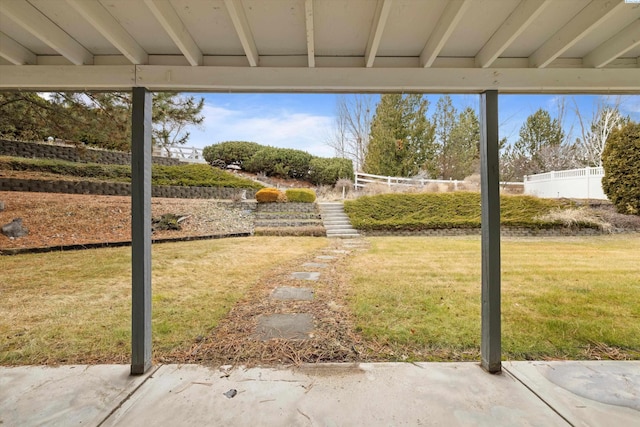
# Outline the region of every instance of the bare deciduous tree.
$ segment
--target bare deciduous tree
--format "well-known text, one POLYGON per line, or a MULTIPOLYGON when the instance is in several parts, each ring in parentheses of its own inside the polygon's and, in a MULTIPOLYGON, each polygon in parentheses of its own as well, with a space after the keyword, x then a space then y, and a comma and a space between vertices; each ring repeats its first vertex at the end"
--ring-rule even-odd
POLYGON ((353 160, 354 164, 356 170, 361 170, 367 150, 372 118, 375 111, 375 101, 373 95, 358 94, 356 95, 342 95, 337 97, 336 112, 336 117, 333 132, 326 144, 335 150, 336 156, 346 158, 353 160))
POLYGON ((613 130, 624 125, 628 120, 619 113, 620 98, 617 98, 613 106, 602 103, 599 104, 594 112, 590 122, 586 123, 580 112, 576 101, 574 100, 575 111, 578 118, 581 130, 580 149, 583 162, 589 166, 602 166, 602 154, 607 139, 613 130))

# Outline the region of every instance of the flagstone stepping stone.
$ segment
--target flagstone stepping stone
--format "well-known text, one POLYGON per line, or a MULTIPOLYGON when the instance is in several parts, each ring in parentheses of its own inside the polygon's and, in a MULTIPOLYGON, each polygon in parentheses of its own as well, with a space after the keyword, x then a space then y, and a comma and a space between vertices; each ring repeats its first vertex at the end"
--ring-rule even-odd
POLYGON ((320 272, 293 272, 291 276, 295 279, 305 280, 316 281, 318 280, 320 276, 320 272))
POLYGON ((327 266, 327 264, 326 263, 322 263, 306 262, 308 263, 304 263, 303 266, 309 268, 326 268, 327 266))
POLYGON ((319 255, 321 256, 316 256, 316 259, 325 260, 333 260, 338 258, 336 256, 324 255, 319 255))
POLYGON ((258 324, 256 329, 255 338, 264 341, 276 338, 297 340, 309 339, 310 335, 313 331, 313 326, 314 320, 312 315, 308 314, 273 314, 271 315, 262 315, 258 320, 258 324))
POLYGON ((351 252, 347 250, 326 250, 326 252, 329 252, 339 254, 347 254, 351 252))
POLYGON ((274 289, 271 295, 271 298, 279 300, 313 300, 313 290, 310 288, 283 287, 278 287, 274 289))

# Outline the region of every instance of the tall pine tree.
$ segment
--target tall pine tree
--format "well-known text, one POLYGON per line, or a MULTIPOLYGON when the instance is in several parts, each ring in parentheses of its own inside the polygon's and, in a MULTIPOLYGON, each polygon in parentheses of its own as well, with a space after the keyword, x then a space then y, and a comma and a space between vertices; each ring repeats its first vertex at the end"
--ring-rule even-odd
POLYGON ((461 180, 477 172, 479 168, 479 155, 480 127, 478 118, 475 112, 472 108, 468 107, 458 115, 457 120, 451 133, 450 144, 450 157, 452 160, 450 164, 450 175, 445 178, 461 180))
POLYGON ((434 127, 426 116, 429 103, 424 96, 416 94, 405 95, 399 94, 384 94, 377 106, 371 128, 369 144, 363 168, 366 173, 391 176, 413 176, 421 171, 425 171, 430 175, 435 172, 435 164, 434 127))

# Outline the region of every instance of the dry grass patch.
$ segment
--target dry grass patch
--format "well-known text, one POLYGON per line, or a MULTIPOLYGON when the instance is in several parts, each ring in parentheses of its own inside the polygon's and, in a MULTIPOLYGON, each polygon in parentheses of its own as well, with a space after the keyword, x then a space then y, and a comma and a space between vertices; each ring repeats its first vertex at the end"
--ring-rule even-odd
MULTIPOLYGON (((584 238, 542 239, 502 239, 502 278, 503 351, 506 359, 586 359, 599 358, 640 359, 640 287, 637 255, 640 251, 640 239, 635 234, 584 238)), ((444 238, 416 237, 393 238, 371 238, 372 247, 369 252, 354 257, 349 269, 352 291, 349 300, 357 320, 357 326, 366 339, 381 346, 381 353, 393 360, 478 360, 480 344, 480 240, 476 237, 444 238)))
MULTIPOLYGON (((0 270, 4 273, 0 291, 3 296, 0 302, 0 365, 23 364, 128 363, 130 353, 130 280, 131 270, 130 248, 116 248, 0 257, 0 270)), ((191 242, 153 245, 153 322, 154 360, 168 353, 187 349, 196 341, 207 335, 229 311, 235 302, 273 268, 325 246, 327 240, 314 238, 255 237, 251 238, 191 242)))
POLYGON ((576 208, 554 209, 547 213, 536 218, 542 221, 549 222, 560 222, 564 227, 577 228, 584 226, 595 227, 608 233, 613 232, 613 225, 600 217, 591 209, 585 206, 576 208))

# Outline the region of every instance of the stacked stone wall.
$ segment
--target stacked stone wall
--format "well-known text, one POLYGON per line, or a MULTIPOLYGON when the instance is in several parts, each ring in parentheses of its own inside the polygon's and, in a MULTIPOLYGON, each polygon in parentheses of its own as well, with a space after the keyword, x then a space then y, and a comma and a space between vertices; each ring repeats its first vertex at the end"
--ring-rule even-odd
MULTIPOLYGON (((51 193, 85 194, 104 195, 131 196, 131 184, 127 183, 98 182, 88 181, 42 180, 7 178, 0 178, 0 191, 46 192, 51 193)), ((169 186, 153 186, 152 191, 152 197, 181 198, 228 199, 238 199, 243 193, 247 199, 254 199, 256 190, 220 187, 191 187, 169 186)))
MULTIPOLYGON (((81 146, 80 147, 49 144, 43 143, 8 140, 0 140, 0 155, 7 156, 29 158, 37 158, 54 159, 75 162, 107 164, 126 165, 131 165, 131 154, 124 152, 94 149, 81 146)), ((154 164, 167 165, 177 165, 181 164, 179 159, 153 156, 152 160, 154 164)))
MULTIPOLYGON (((607 232, 598 229, 588 228, 561 228, 539 229, 533 229, 522 227, 501 227, 501 236, 510 237, 551 237, 574 236, 591 236, 607 234, 607 232)), ((389 231, 385 230, 367 231, 359 231, 365 236, 462 236, 481 235, 481 228, 458 229, 453 228, 451 229, 432 229, 412 231, 389 231)))

